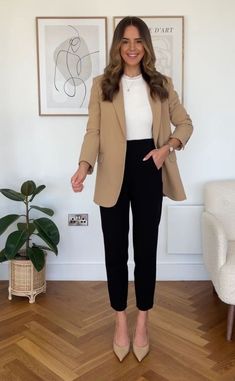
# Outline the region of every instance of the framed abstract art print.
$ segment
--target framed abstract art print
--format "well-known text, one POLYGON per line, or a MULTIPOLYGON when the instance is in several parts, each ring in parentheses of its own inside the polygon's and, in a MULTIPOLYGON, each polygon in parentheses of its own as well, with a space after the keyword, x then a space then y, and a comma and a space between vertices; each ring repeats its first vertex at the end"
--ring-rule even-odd
POLYGON ((106 65, 107 56, 107 21, 106 17, 36 17, 37 45, 38 81, 39 105, 39 115, 88 115, 88 105, 93 77, 102 73, 106 65))

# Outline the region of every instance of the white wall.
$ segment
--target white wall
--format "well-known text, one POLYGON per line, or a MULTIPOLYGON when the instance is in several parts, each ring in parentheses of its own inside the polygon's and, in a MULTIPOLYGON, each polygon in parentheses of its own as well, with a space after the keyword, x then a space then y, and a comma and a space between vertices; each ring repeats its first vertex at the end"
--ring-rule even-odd
MULTIPOLYGON (((231 0, 172 0, 139 2, 131 0, 108 1, 104 0, 80 2, 73 0, 39 0, 0 0, 0 87, 0 188, 7 187, 17 189, 23 180, 32 179, 38 183, 45 183, 47 188, 38 198, 36 204, 55 208, 55 221, 59 226, 61 237, 58 257, 48 254, 48 279, 105 279, 104 257, 98 207, 92 202, 95 176, 87 178, 85 190, 82 194, 73 194, 70 185, 70 178, 75 170, 79 151, 86 125, 87 117, 38 117, 38 108, 36 52, 35 16, 108 16, 108 39, 110 44, 112 33, 112 17, 122 15, 185 15, 184 99, 184 103, 194 122, 195 131, 192 139, 184 152, 179 153, 178 159, 188 198, 185 202, 179 204, 165 199, 160 232, 158 256, 158 279, 206 279, 201 253, 183 253, 167 253, 168 237, 168 221, 173 221, 169 205, 179 206, 178 225, 184 228, 185 220, 184 207, 203 204, 202 191, 205 182, 212 179, 235 178, 234 153, 235 131, 234 125, 235 51, 234 45, 235 33, 234 15, 235 11, 235 2, 231 0), (67 227, 67 215, 74 212, 89 212, 89 226, 85 228, 67 227), (167 221, 168 211, 171 217, 167 221)), ((0 216, 16 211, 18 204, 11 202, 0 195, 0 216)), ((201 239, 193 228, 198 225, 197 214, 192 206, 193 214, 188 213, 188 223, 192 225, 191 233, 193 241, 201 239)), ((0 268, 0 279, 7 279, 7 267, 4 263, 0 268)), ((5 235, 0 240, 0 249, 2 248, 5 235)))

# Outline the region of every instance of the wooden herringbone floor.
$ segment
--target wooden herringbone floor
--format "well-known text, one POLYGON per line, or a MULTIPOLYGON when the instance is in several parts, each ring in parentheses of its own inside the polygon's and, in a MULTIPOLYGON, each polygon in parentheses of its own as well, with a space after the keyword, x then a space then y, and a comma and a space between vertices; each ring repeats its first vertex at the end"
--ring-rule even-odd
MULTIPOLYGON (((0 381, 7 381, 172 381, 235 381, 235 341, 227 342, 225 338, 227 306, 220 301, 213 293, 211 283, 206 281, 189 281, 185 282, 157 282, 156 295, 156 305, 150 314, 150 328, 151 352, 140 365, 131 352, 121 364, 112 352, 112 339, 114 327, 114 315, 109 306, 105 282, 48 282, 46 295, 39 295, 34 305, 28 304, 28 299, 14 296, 11 302, 7 300, 7 282, 0 282, 0 381)), ((128 315, 130 328, 134 326, 136 313, 133 286, 130 282, 128 315)))

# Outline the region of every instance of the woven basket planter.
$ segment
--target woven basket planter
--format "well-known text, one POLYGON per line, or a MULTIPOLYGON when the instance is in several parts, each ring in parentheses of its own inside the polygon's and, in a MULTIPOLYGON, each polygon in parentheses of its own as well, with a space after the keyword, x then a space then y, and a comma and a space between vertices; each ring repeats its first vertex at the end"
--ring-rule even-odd
POLYGON ((25 296, 29 298, 29 303, 35 303, 35 297, 39 294, 46 291, 45 269, 46 265, 40 272, 37 272, 30 260, 20 259, 17 259, 9 261, 9 286, 8 290, 9 294, 8 299, 12 301, 12 295, 25 296))

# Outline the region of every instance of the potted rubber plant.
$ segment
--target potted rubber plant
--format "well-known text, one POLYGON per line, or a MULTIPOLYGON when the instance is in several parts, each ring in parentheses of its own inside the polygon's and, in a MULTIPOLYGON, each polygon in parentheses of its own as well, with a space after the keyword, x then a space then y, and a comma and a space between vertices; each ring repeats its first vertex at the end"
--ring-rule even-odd
POLYGON ((45 268, 46 257, 47 251, 53 251, 57 256, 58 252, 57 246, 60 239, 58 228, 55 223, 48 217, 31 218, 31 212, 34 211, 45 214, 52 217, 55 212, 51 209, 32 204, 34 199, 39 193, 45 189, 45 185, 36 186, 35 181, 29 180, 24 182, 21 186, 20 192, 10 189, 0 189, 0 193, 10 200, 23 203, 25 212, 22 214, 8 214, 0 219, 0 236, 10 227, 14 224, 15 230, 10 232, 6 239, 5 247, 0 252, 0 263, 9 260, 10 275, 9 284, 9 300, 13 299, 11 295, 28 296, 30 303, 34 303, 36 295, 46 291, 45 268))

